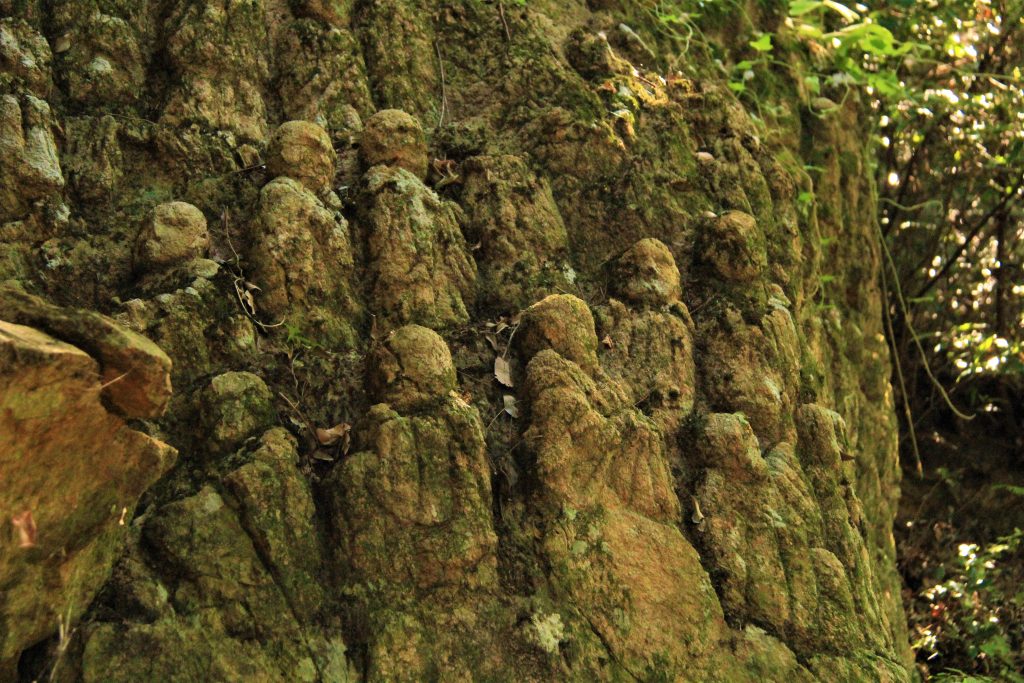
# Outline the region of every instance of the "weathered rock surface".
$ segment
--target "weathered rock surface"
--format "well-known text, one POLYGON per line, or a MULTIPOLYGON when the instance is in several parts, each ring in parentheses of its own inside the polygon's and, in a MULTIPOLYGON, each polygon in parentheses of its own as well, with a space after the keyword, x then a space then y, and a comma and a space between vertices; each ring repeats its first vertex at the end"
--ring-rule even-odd
POLYGON ((125 520, 129 520, 141 494, 174 464, 175 449, 125 425, 124 417, 153 416, 155 409, 147 397, 163 396, 169 387, 169 365, 166 358, 102 316, 48 308, 35 320, 25 313, 34 302, 25 297, 22 308, 5 306, 0 313, 0 477, 3 481, 0 504, 5 530, 0 536, 0 586, 4 586, 0 610, 0 675, 7 677, 22 650, 80 617, 104 582, 126 539, 125 520), (128 357, 152 368, 146 372, 117 375, 121 390, 109 411, 102 400, 109 364, 128 357), (33 327, 7 322, 12 319, 42 322, 57 321, 45 329, 65 340, 88 345, 95 355, 33 327), (128 342, 135 346, 119 348, 111 345, 128 342))
POLYGON ((30 95, 19 96, 4 93, 0 97, 0 189, 0 223, 25 215, 33 203, 60 191, 65 181, 59 164, 53 132, 53 120, 51 110, 47 102, 30 95))
POLYGON ((285 176, 297 180, 314 193, 319 194, 329 189, 333 180, 336 157, 330 138, 323 128, 315 124, 304 121, 289 121, 280 126, 273 134, 268 144, 266 165, 267 171, 272 177, 285 176))
POLYGON ((361 203, 361 219, 367 231, 367 253, 370 276, 370 309, 390 325, 417 324, 433 328, 440 328, 468 321, 476 276, 476 267, 469 254, 460 226, 462 215, 459 206, 441 199, 415 176, 403 168, 380 165, 369 169, 364 178, 364 197, 361 203))
POLYGON ((153 269, 170 266, 175 264, 204 256, 209 247, 210 241, 206 218, 198 208, 185 202, 172 202, 156 206, 147 220, 139 237, 137 245, 137 269, 153 269))
POLYGON ((424 132, 419 122, 412 116, 401 110, 384 110, 376 113, 367 120, 361 138, 360 153, 365 169, 381 164, 405 169, 421 180, 426 180, 428 167, 427 148, 424 132))
POLYGON ((482 302, 507 311, 525 308, 556 286, 569 286, 571 270, 567 260, 568 236, 548 183, 535 175, 523 158, 510 156, 472 157, 461 165, 464 180, 461 201, 467 208, 465 233, 468 241, 478 246, 475 256, 480 270, 478 286, 482 302))
MULTIPOLYGON (((0 678, 48 679, 55 660, 63 681, 217 680, 380 681, 460 680, 907 681, 906 642, 891 530, 900 473, 872 225, 876 207, 855 97, 825 117, 795 117, 790 94, 805 87, 779 69, 760 118, 751 118, 706 55, 739 56, 754 36, 699 16, 712 45, 683 54, 649 13, 625 2, 430 3, 424 0, 0 1, 0 274, 59 307, 6 285, 0 291, 0 465, 6 482, 0 505, 0 678), (57 617, 70 609, 75 637, 59 644, 57 617), (139 418, 159 441, 123 425, 139 418), (813 180, 815 203, 797 201, 813 180)), ((757 30, 776 32, 774 10, 751 15, 757 30)), ((797 65, 804 57, 779 41, 774 54, 797 65)))
POLYGON ((341 214, 328 208, 324 203, 338 201, 329 191, 334 169, 335 155, 330 140, 320 127, 302 122, 290 122, 276 132, 270 146, 269 171, 283 174, 268 183, 260 192, 257 214, 251 225, 249 258, 253 268, 251 285, 243 283, 244 287, 255 292, 255 315, 263 319, 264 324, 287 325, 323 343, 346 345, 353 343, 353 324, 359 309, 351 293, 350 279, 353 269, 353 257, 348 223, 341 214), (317 194, 326 192, 323 201, 317 194))
POLYGON ((128 418, 155 418, 163 414, 171 394, 171 361, 161 349, 144 337, 95 312, 61 308, 48 303, 11 285, 1 285, 0 290, 0 319, 24 325, 34 326, 47 333, 81 347, 93 356, 100 364, 101 397, 119 413, 128 418))

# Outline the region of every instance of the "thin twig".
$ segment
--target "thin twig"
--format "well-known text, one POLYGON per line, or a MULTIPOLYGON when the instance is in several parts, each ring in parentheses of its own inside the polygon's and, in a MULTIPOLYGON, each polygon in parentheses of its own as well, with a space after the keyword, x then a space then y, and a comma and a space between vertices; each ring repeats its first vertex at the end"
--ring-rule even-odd
POLYGON ((435 41, 435 49, 438 61, 441 84, 441 107, 438 124, 439 129, 443 125, 444 119, 448 109, 446 85, 446 78, 444 68, 442 55, 439 41, 435 41))
POLYGON ((511 36, 508 24, 505 15, 504 9, 503 2, 499 0, 498 6, 499 14, 504 30, 506 37, 507 42, 511 42, 511 36))
POLYGON ((311 422, 305 414, 301 410, 296 403, 292 401, 289 397, 282 392, 277 393, 298 416, 306 426, 312 436, 314 443, 319 445, 319 439, 311 422))
MULTIPOLYGON (((879 235, 881 247, 885 257, 885 261, 891 268, 894 280, 894 292, 902 314, 904 322, 910 333, 911 338, 919 353, 924 371, 946 404, 957 417, 968 421, 974 419, 975 415, 968 415, 956 408, 945 389, 932 372, 927 354, 921 344, 919 336, 914 328, 910 318, 910 314, 899 283, 899 274, 882 232, 880 225, 876 221, 876 228, 879 235)), ((894 351, 895 349, 895 340, 893 339, 894 351)))
POLYGON ((918 477, 923 479, 923 468, 919 450, 914 421, 910 405, 901 364, 899 351, 896 347, 895 337, 889 307, 889 292, 885 265, 884 263, 881 272, 884 298, 883 303, 884 318, 892 349, 893 362, 898 380, 908 432, 910 439, 915 462, 915 466, 918 477))

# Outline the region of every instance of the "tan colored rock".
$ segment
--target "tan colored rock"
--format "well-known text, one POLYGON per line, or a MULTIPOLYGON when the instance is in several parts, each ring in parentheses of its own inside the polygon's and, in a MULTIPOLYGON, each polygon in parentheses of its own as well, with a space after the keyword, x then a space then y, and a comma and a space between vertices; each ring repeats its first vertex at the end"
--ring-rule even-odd
POLYGON ((742 282, 749 282, 757 278, 768 265, 763 233, 759 230, 755 217, 740 211, 729 211, 709 221, 703 240, 702 258, 713 266, 719 275, 727 281, 742 282))
POLYGON ((352 294, 353 262, 348 224, 340 214, 333 212, 309 189, 297 180, 289 177, 280 177, 265 185, 261 191, 256 216, 250 225, 251 237, 249 257, 252 268, 249 279, 261 289, 254 291, 257 316, 270 325, 285 320, 309 338, 321 343, 348 345, 354 343, 353 326, 359 313, 359 307, 352 294))
POLYGON ((680 302, 676 302, 666 310, 646 308, 635 309, 613 299, 606 308, 599 311, 602 366, 630 394, 633 404, 644 404, 657 423, 671 433, 691 411, 695 403, 698 384, 696 368, 693 325, 686 307, 680 302))
POLYGON ((529 363, 524 391, 531 420, 522 441, 531 452, 539 485, 535 509, 562 511, 558 523, 542 522, 543 550, 552 573, 549 580, 568 595, 609 649, 632 670, 657 651, 663 670, 680 679, 707 652, 715 648, 727 629, 717 596, 695 550, 674 525, 682 516, 665 454, 664 437, 658 428, 629 404, 613 385, 596 382, 578 365, 550 349, 541 350, 529 363))
POLYGON ((8 74, 39 98, 47 98, 52 88, 52 54, 47 40, 27 23, 19 19, 8 17, 0 20, 0 74, 8 74))
POLYGON ((5 589, 0 614, 0 670, 4 670, 21 650, 57 632, 59 619, 76 619, 85 611, 107 576, 127 534, 121 522, 130 518, 140 495, 174 464, 175 449, 127 427, 123 419, 107 411, 101 400, 103 376, 98 362, 84 351, 31 327, 0 321, 0 481, 0 508, 4 529, 0 536, 0 583, 5 589))
POLYGON ((204 257, 209 248, 210 240, 206 218, 198 208, 185 202, 170 202, 155 206, 149 216, 139 236, 136 248, 136 268, 148 270, 167 267, 196 258, 204 257))
POLYGON ((404 111, 391 109, 377 112, 366 121, 360 147, 360 154, 365 169, 380 164, 403 168, 422 180, 426 179, 428 168, 427 146, 423 129, 418 120, 404 111))
POLYGON ((409 325, 397 329, 374 351, 369 380, 369 388, 374 399, 390 404, 400 411, 447 396, 456 386, 456 373, 447 344, 438 334, 427 328, 416 325, 409 325))
POLYGON ((544 349, 551 349, 591 373, 597 368, 597 340, 593 316, 584 301, 572 295, 559 294, 546 297, 529 308, 522 314, 521 325, 516 336, 516 341, 524 357, 528 360, 544 349))
POLYGON ((647 238, 636 243, 618 259, 610 285, 613 291, 630 303, 654 306, 666 306, 679 300, 681 295, 680 282, 680 275, 673 256, 666 245, 657 239, 647 238))
POLYGON ((362 223, 368 232, 367 251, 369 262, 371 308, 387 326, 399 326, 412 323, 438 329, 467 321, 474 294, 476 268, 460 228, 462 215, 457 205, 441 199, 405 168, 377 165, 364 176, 364 195, 360 205, 362 223))
POLYGON ((54 120, 49 106, 46 102, 31 95, 20 96, 5 94, 0 96, 0 223, 22 217, 34 203, 58 192, 64 187, 64 180, 59 161, 53 131, 54 120))
POLYGON ((101 394, 105 402, 117 413, 128 418, 152 418, 161 416, 166 408, 171 395, 171 360, 158 346, 146 338, 95 312, 54 306, 11 285, 1 285, 0 290, 0 319, 35 327, 85 350, 99 362, 102 382, 101 394))
POLYGON ((273 134, 268 145, 266 163, 267 172, 273 177, 285 176, 297 180, 314 193, 319 194, 330 189, 332 185, 337 158, 329 135, 320 125, 306 121, 290 121, 281 125, 273 134))
POLYGON ((762 318, 759 325, 747 325, 738 311, 730 310, 722 315, 725 325, 711 329, 702 330, 703 352, 697 355, 699 369, 708 398, 715 410, 744 413, 763 447, 786 440, 793 442, 792 417, 796 402, 799 383, 799 338, 791 313, 780 305, 762 318))

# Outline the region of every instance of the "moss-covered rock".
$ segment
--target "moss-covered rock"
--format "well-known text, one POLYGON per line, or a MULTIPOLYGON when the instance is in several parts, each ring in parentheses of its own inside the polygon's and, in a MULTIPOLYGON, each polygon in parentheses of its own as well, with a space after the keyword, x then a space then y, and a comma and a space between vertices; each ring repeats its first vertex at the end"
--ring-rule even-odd
POLYGON ((309 16, 332 26, 343 27, 349 24, 351 12, 354 4, 354 0, 292 0, 291 4, 295 13, 302 16, 309 16))
POLYGON ((185 202, 170 202, 156 206, 148 218, 138 239, 136 249, 136 268, 142 270, 158 269, 196 258, 204 256, 209 247, 210 241, 206 218, 198 208, 185 202))
POLYGON ((428 164, 426 139, 421 125, 414 117, 403 111, 394 109, 388 109, 377 112, 367 120, 361 139, 360 154, 364 168, 368 169, 379 164, 383 164, 407 170, 421 180, 425 180, 427 176, 428 164))
POLYGON ((0 90, 23 88, 37 97, 44 99, 50 96, 52 85, 52 54, 47 40, 22 19, 12 17, 0 19, 0 90))
POLYGON ((462 216, 457 205, 441 199, 415 176, 403 168, 379 165, 370 169, 363 178, 364 187, 360 204, 360 219, 366 231, 368 267, 370 274, 370 308, 389 326, 416 324, 437 329, 467 321, 473 298, 476 270, 460 228, 462 216))
POLYGON ((60 191, 64 186, 64 178, 60 165, 53 133, 54 120, 48 103, 31 95, 1 94, 0 99, 0 189, 0 223, 24 216, 34 203, 60 191))
POLYGON ((267 386, 259 376, 246 372, 229 372, 214 377, 202 391, 199 400, 204 432, 202 442, 207 443, 213 454, 228 453, 238 448, 245 440, 262 432, 274 422, 273 398, 267 386))
MULTIPOLYGON (((350 31, 344 28, 326 26, 312 19, 302 19, 291 23, 283 30, 279 41, 278 54, 281 61, 276 83, 285 115, 288 119, 311 121, 325 128, 334 140, 342 139, 350 127, 350 121, 353 112, 361 116, 369 116, 375 109, 368 85, 365 66, 357 39, 350 31)), ((314 5, 326 9, 330 6, 345 4, 348 0, 314 0, 304 3, 312 16, 314 5)))
MULTIPOLYGON (((111 395, 135 384, 134 414, 186 457, 144 497, 137 520, 119 496, 70 504, 38 526, 37 549, 6 548, 4 558, 104 568, 122 555, 61 661, 67 679, 102 680, 907 680, 905 640, 891 531, 899 470, 877 275, 881 257, 872 226, 877 207, 855 97, 823 118, 794 116, 801 56, 780 40, 772 53, 794 68, 773 71, 757 118, 748 115, 712 58, 740 59, 754 30, 778 32, 779 12, 755 7, 739 22, 712 7, 685 49, 643 5, 619 0, 431 3, 424 0, 0 1, 0 273, 59 303, 105 311, 167 352, 111 355, 74 340, 102 369, 78 366, 68 381, 113 410, 111 395), (136 268, 138 226, 170 202, 188 202, 210 220, 207 236, 158 267, 136 268), (125 524, 87 560, 80 545, 125 509, 125 524), (511 376, 493 377, 495 353, 512 362, 511 376), (52 547, 47 535, 73 527, 77 535, 52 547), (168 371, 180 391, 166 400, 168 371)), ((15 650, 54 631, 56 604, 32 612, 47 624, 2 657, 0 677, 48 677, 37 665, 65 644, 43 643, 17 663, 15 650)), ((109 445, 69 487, 89 485, 149 447, 133 436, 130 449, 109 445)), ((1 579, 9 595, 45 595, 37 572, 1 579)), ((88 578, 71 613, 76 620, 106 572, 79 571, 88 578)), ((51 429, 52 447, 75 453, 81 444, 51 429)), ((109 424, 94 405, 80 411, 91 429, 109 424)), ((41 492, 51 479, 30 471, 41 492)))
POLYGON ((650 237, 637 242, 617 260, 610 284, 613 291, 629 303, 653 306, 666 306, 681 300, 680 274, 673 255, 666 245, 659 240, 650 237))
MULTIPOLYGON (((7 587, 0 613, 0 671, 9 670, 22 650, 56 632, 59 624, 80 617, 104 582, 126 538, 123 521, 130 517, 141 494, 172 466, 177 453, 173 448, 126 426, 124 420, 106 409, 100 399, 103 389, 100 362, 81 349, 31 327, 0 321, 0 474, 4 482, 0 497, 6 528, 0 536, 0 583, 7 587)), ((3 311, 0 318, 10 319, 3 311)))
POLYGON ((353 266, 349 227, 343 216, 332 211, 303 184, 291 177, 278 177, 262 188, 256 216, 250 227, 251 235, 249 258, 252 265, 251 277, 255 286, 255 313, 268 325, 286 325, 318 343, 333 346, 350 346, 354 338, 353 328, 359 317, 359 307, 353 296, 350 282, 353 266))
POLYGON ((142 533, 163 582, 167 585, 173 610, 152 623, 112 622, 93 624, 83 636, 82 676, 85 681, 130 681, 159 676, 161 680, 184 681, 210 678, 218 680, 234 679, 315 681, 322 680, 345 680, 344 645, 305 634, 288 603, 232 509, 209 487, 192 496, 162 507, 146 520, 142 533), (145 647, 147 657, 135 657, 134 647, 145 647))
POLYGON ((277 128, 271 137, 266 152, 266 171, 273 177, 285 176, 297 180, 314 193, 319 194, 331 189, 334 176, 336 157, 330 136, 320 125, 306 121, 289 121, 277 128))
POLYGON ((438 99, 440 82, 432 22, 433 4, 420 0, 378 0, 371 3, 360 3, 355 18, 356 30, 362 44, 368 74, 375 101, 381 109, 400 109, 415 115, 421 120, 435 120, 441 105, 438 99))
POLYGON ((585 302, 572 295, 557 294, 548 296, 523 312, 517 342, 524 358, 530 359, 544 349, 550 349, 589 372, 597 369, 597 340, 593 316, 585 302))
POLYGON ((375 405, 357 431, 357 453, 346 459, 331 478, 338 513, 335 519, 342 540, 341 559, 353 571, 352 580, 365 583, 384 582, 391 590, 425 590, 444 585, 474 587, 491 585, 496 581, 495 538, 491 516, 489 471, 484 453, 483 426, 476 411, 455 398, 447 398, 429 414, 404 417, 386 404, 375 405))
POLYGON ((695 550, 675 526, 680 514, 660 431, 614 391, 599 387, 577 364, 546 348, 535 355, 527 367, 526 395, 529 407, 530 425, 523 437, 532 452, 540 488, 536 509, 550 511, 542 518, 543 552, 558 590, 566 592, 613 657, 626 670, 675 678, 690 670, 724 636, 725 624, 717 598, 695 550))
POLYGON ((266 4, 263 0, 231 0, 221 4, 173 3, 164 20, 164 29, 167 33, 166 56, 171 70, 171 83, 160 121, 171 126, 199 125, 217 130, 229 131, 245 140, 263 141, 268 130, 264 89, 269 78, 268 33, 269 25, 266 4))
POLYGON ((146 90, 146 79, 150 56, 149 41, 153 27, 146 22, 150 2, 99 2, 87 0, 83 2, 60 2, 53 5, 52 22, 55 38, 56 63, 61 84, 68 96, 78 105, 99 108, 134 104, 146 90))
POLYGON ((448 396, 456 387, 456 371, 447 345, 439 335, 431 330, 417 325, 408 325, 393 331, 374 352, 368 382, 371 393, 376 400, 388 403, 398 410, 412 409, 448 396))
POLYGON ((466 238, 477 246, 474 254, 480 271, 478 284, 479 298, 484 305, 508 311, 521 309, 557 289, 569 287, 568 235, 548 183, 533 172, 522 156, 473 156, 460 165, 463 183, 460 201, 466 213, 466 238))
POLYGON ((316 510, 310 485, 299 470, 299 459, 295 439, 283 428, 274 428, 263 434, 257 447, 249 457, 250 461, 225 477, 226 486, 238 502, 238 516, 261 558, 283 591, 296 618, 303 624, 313 623, 324 608, 325 594, 321 572, 323 556, 316 518, 316 510))

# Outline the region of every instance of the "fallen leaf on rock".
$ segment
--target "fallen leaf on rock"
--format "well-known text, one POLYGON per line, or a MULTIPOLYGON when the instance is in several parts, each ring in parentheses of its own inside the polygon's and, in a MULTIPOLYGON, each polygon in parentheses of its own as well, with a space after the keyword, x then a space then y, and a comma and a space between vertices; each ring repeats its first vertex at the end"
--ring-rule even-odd
POLYGON ((19 539, 19 547, 24 548, 34 547, 37 533, 37 528, 31 510, 27 510, 12 517, 11 521, 18 533, 19 539))
POLYGON ((514 383, 511 374, 511 364, 506 358, 499 356, 495 358, 494 371, 495 378, 503 385, 510 388, 514 387, 514 383))
POLYGON ((505 412, 514 419, 519 417, 517 402, 514 396, 507 394, 503 396, 503 403, 505 412))
POLYGON ((614 347, 614 342, 609 335, 607 335, 602 339, 602 343, 606 348, 610 349, 614 347))
POLYGON ((351 430, 351 424, 342 422, 329 429, 317 428, 315 431, 318 442, 321 446, 330 447, 342 441, 346 451, 351 430))

